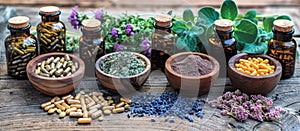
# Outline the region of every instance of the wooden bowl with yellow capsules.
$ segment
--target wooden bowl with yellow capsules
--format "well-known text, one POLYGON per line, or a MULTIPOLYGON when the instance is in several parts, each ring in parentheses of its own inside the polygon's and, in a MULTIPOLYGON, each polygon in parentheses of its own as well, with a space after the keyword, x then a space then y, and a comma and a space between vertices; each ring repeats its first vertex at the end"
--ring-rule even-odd
POLYGON ((249 94, 260 94, 265 95, 272 91, 277 85, 280 80, 280 79, 282 72, 282 67, 279 61, 276 60, 266 55, 259 55, 253 54, 241 53, 234 56, 229 60, 228 65, 228 76, 229 76, 233 86, 238 89, 239 89, 243 92, 249 94))

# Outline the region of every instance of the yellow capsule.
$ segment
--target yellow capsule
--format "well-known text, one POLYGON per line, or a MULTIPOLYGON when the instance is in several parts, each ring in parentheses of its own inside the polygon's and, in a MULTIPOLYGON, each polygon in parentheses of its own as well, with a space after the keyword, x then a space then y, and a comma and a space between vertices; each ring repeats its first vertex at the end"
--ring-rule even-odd
POLYGON ((124 107, 120 107, 120 108, 113 109, 112 112, 115 113, 121 113, 125 111, 125 108, 124 107))
POLYGON ((66 110, 66 114, 70 114, 70 112, 76 112, 77 110, 77 108, 75 107, 71 108, 66 110))
POLYGON ((48 110, 48 114, 52 114, 57 110, 53 108, 52 108, 48 110))
POLYGON ((51 99, 52 104, 53 103, 60 100, 61 99, 57 96, 55 96, 55 97, 51 99))
POLYGON ((116 108, 113 106, 106 106, 101 109, 103 110, 111 110, 116 108))
POLYGON ((78 120, 78 124, 90 124, 92 121, 92 119, 90 118, 79 118, 78 120))
POLYGON ((116 108, 123 107, 125 104, 125 102, 121 102, 115 106, 116 108))
POLYGON ((60 104, 55 104, 57 108, 58 108, 63 111, 67 110, 66 109, 65 107, 60 104))
POLYGON ((132 100, 125 98, 121 97, 123 98, 120 98, 120 101, 125 102, 127 104, 131 104, 132 100))
POLYGON ((48 111, 50 109, 56 107, 54 106, 56 105, 52 104, 47 106, 43 109, 46 111, 48 111))
POLYGON ((69 116, 72 117, 82 117, 83 115, 83 113, 81 112, 70 112, 69 116))
POLYGON ((59 113, 59 118, 64 118, 66 116, 66 112, 63 112, 59 113))
POLYGON ((44 102, 46 103, 41 104, 41 108, 45 108, 47 106, 51 105, 53 103, 49 102, 44 102))
POLYGON ((60 100, 53 103, 56 104, 54 105, 61 104, 65 101, 64 100, 60 100))
POLYGON ((76 108, 82 108, 82 105, 80 104, 74 104, 70 105, 71 108, 75 107, 76 108))
POLYGON ((74 99, 72 98, 74 98, 71 94, 63 97, 62 96, 62 100, 66 100, 70 98, 74 99))
POLYGON ((61 109, 57 109, 56 111, 59 115, 62 111, 61 109))
POLYGON ((89 116, 87 111, 83 111, 83 118, 88 118, 88 116, 89 116))
POLYGON ((64 102, 60 104, 65 107, 66 110, 71 108, 69 105, 64 102))
POLYGON ((79 100, 75 100, 69 99, 67 100, 68 104, 80 104, 80 101, 79 100))

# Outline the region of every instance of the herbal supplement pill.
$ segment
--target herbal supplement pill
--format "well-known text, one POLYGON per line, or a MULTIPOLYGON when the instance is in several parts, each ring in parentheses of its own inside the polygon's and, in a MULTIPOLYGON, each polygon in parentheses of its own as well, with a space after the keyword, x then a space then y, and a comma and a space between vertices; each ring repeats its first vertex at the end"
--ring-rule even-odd
POLYGON ((49 102, 44 102, 46 103, 41 104, 41 108, 45 108, 47 106, 51 105, 53 103, 49 102))
POLYGON ((77 93, 74 99, 76 100, 80 100, 81 95, 83 95, 81 93, 77 93))
POLYGON ((131 106, 127 104, 123 107, 126 109, 129 109, 130 107, 131 106))
POLYGON ((55 105, 60 104, 64 102, 64 100, 61 100, 54 102, 55 105))
POLYGON ((66 116, 66 112, 63 112, 59 113, 59 118, 64 118, 66 116))
POLYGON ((111 114, 111 110, 104 110, 103 113, 105 115, 110 115, 111 114))
POLYGON ((62 96, 62 100, 66 100, 70 98, 74 98, 73 97, 71 94, 63 97, 62 96))
POLYGON ((83 111, 83 118, 88 118, 88 112, 87 111, 83 111))
POLYGON ((93 106, 97 104, 93 101, 87 105, 88 108, 93 106))
POLYGON ((60 59, 61 58, 57 57, 53 60, 53 63, 57 63, 60 59))
POLYGON ((98 119, 99 121, 103 121, 104 119, 101 115, 98 119))
POLYGON ((64 57, 64 58, 66 61, 70 61, 71 60, 68 54, 67 53, 64 57))
POLYGON ((48 114, 53 114, 56 110, 53 108, 48 110, 48 114))
POLYGON ((67 109, 66 112, 68 114, 71 112, 76 112, 77 110, 77 108, 73 107, 74 108, 67 109))
POLYGON ((101 107, 99 104, 97 104, 88 108, 90 110, 97 109, 101 107))
POLYGON ((101 109, 103 110, 111 110, 116 108, 113 106, 106 106, 101 109))
POLYGON ((75 107, 78 108, 82 108, 82 105, 80 104, 74 104, 70 105, 71 108, 75 107))
POLYGON ((112 112, 115 113, 120 113, 125 111, 125 108, 124 107, 120 107, 120 108, 113 109, 112 112))
POLYGON ((54 106, 56 105, 52 104, 47 106, 43 109, 46 111, 48 111, 50 109, 56 107, 54 106))
POLYGON ((82 112, 82 109, 77 109, 77 112, 82 112))
POLYGON ((79 124, 90 124, 92 120, 91 118, 79 118, 78 121, 79 124))
POLYGON ((55 104, 57 108, 58 108, 63 111, 67 110, 66 109, 65 107, 60 104, 55 104))
POLYGON ((83 113, 81 112, 70 112, 69 116, 72 117, 82 117, 83 115, 83 113))
POLYGON ((69 103, 67 104, 80 104, 80 101, 78 100, 74 100, 70 99, 66 101, 69 103))
POLYGON ((106 99, 108 100, 112 100, 112 97, 111 96, 107 96, 106 99))
POLYGON ((83 91, 78 92, 83 95, 86 93, 83 91))
POLYGON ((125 98, 121 97, 120 100, 120 101, 124 102, 128 104, 131 104, 132 100, 125 98))
POLYGON ((59 115, 62 111, 61 109, 57 109, 56 111, 59 115))
POLYGON ((99 99, 94 95, 93 94, 92 98, 96 103, 99 102, 99 99))
POLYGON ((125 102, 121 102, 115 106, 116 108, 123 107, 125 104, 125 102))
POLYGON ((102 115, 102 111, 100 110, 99 110, 95 112, 90 116, 93 118, 97 118, 101 116, 102 115))
POLYGON ((95 112, 99 110, 98 109, 95 109, 91 110, 87 113, 90 115, 91 115, 95 112))
POLYGON ((70 109, 71 107, 67 104, 64 102, 60 104, 66 108, 64 109, 70 109))
POLYGON ((55 96, 55 97, 51 99, 52 104, 53 103, 60 100, 61 99, 57 96, 55 96))

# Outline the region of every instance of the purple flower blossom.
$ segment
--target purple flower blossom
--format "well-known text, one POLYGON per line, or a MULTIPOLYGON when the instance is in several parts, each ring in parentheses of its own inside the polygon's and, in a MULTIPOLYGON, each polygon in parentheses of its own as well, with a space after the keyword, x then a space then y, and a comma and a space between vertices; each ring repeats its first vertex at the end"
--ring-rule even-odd
POLYGON ((133 36, 134 34, 133 30, 133 26, 130 24, 126 24, 126 28, 125 26, 126 30, 125 28, 125 33, 130 36, 133 36))
POLYGON ((233 111, 236 115, 236 117, 239 121, 243 122, 243 121, 247 120, 247 119, 249 115, 249 111, 243 108, 243 106, 235 106, 237 107, 233 107, 233 111))
POLYGON ((118 32, 116 28, 112 28, 111 32, 112 36, 113 36, 117 38, 118 36, 118 32))
POLYGON ((145 53, 143 54, 149 57, 151 56, 151 51, 150 42, 148 38, 145 38, 141 44, 140 47, 141 45, 141 50, 145 53))
POLYGON ((78 12, 77 14, 78 5, 77 5, 73 7, 71 14, 68 19, 71 24, 73 27, 73 28, 78 30, 80 27, 80 21, 78 19, 78 12))
POLYGON ((131 29, 127 29, 127 27, 125 31, 128 36, 131 32, 133 30, 131 29))
POLYGON ((119 51, 123 51, 124 49, 124 45, 119 44, 115 43, 117 44, 114 44, 114 50, 115 52, 119 51))
POLYGON ((103 9, 105 8, 99 8, 101 9, 94 10, 93 13, 95 14, 95 18, 102 22, 103 22, 103 15, 105 10, 103 9))

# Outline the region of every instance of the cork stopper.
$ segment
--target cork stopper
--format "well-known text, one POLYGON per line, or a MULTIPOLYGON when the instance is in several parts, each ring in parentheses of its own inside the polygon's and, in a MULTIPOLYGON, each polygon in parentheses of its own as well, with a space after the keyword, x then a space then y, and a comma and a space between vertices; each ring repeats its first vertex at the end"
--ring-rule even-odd
POLYGON ((82 23, 84 29, 89 30, 96 30, 100 28, 100 26, 101 22, 99 20, 95 19, 86 19, 88 20, 84 20, 82 23))
POLYGON ((288 20, 279 19, 281 20, 276 20, 273 22, 274 26, 274 28, 276 31, 283 32, 289 32, 293 30, 294 23, 292 21, 288 20))
POLYGON ((232 30, 232 29, 234 22, 230 20, 224 19, 220 19, 222 20, 217 20, 214 22, 216 29, 216 30, 223 31, 228 31, 232 30))
POLYGON ((172 22, 172 17, 169 15, 161 14, 159 14, 155 16, 155 22, 157 26, 164 27, 170 26, 172 22))
POLYGON ((25 16, 15 16, 17 17, 13 17, 8 20, 9 26, 12 28, 24 28, 28 26, 29 24, 29 18, 25 16))
POLYGON ((40 9, 41 13, 44 14, 55 14, 59 11, 61 10, 57 7, 55 6, 45 6, 41 8, 40 9))

